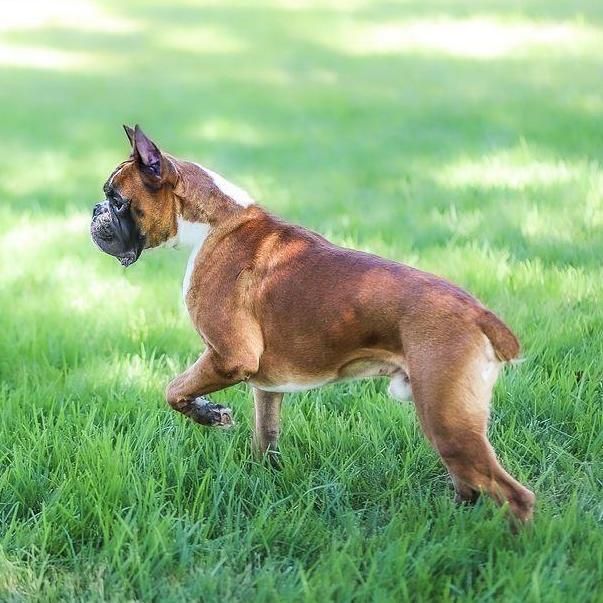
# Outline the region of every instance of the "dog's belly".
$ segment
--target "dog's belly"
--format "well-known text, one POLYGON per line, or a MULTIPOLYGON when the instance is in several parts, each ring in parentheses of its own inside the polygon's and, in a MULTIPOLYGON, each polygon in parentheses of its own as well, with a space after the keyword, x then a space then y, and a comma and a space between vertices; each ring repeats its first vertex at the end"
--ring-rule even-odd
POLYGON ((253 379, 249 381, 253 386, 261 390, 269 392, 290 393, 307 391, 309 390, 318 388, 333 382, 334 381, 327 379, 318 381, 301 381, 298 377, 296 381, 285 381, 281 383, 272 383, 262 379, 259 380, 253 379))
POLYGON ((399 372, 404 363, 400 359, 390 358, 386 360, 378 357, 364 356, 346 361, 328 370, 319 373, 303 370, 303 367, 283 367, 282 364, 261 362, 258 372, 249 380, 250 384, 264 391, 288 393, 305 391, 318 388, 325 385, 350 380, 375 377, 384 377, 391 376, 399 372))

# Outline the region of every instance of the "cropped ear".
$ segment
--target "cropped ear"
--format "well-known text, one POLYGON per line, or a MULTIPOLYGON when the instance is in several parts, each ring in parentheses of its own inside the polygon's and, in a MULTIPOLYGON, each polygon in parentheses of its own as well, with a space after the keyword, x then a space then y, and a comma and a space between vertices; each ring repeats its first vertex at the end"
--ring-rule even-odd
POLYGON ((158 181, 161 179, 161 153, 157 146, 144 133, 137 124, 134 129, 133 142, 133 155, 143 173, 152 179, 158 181))
POLYGON ((134 137, 135 133, 134 129, 125 124, 124 123, 123 128, 126 134, 131 145, 132 147, 134 144, 134 137))

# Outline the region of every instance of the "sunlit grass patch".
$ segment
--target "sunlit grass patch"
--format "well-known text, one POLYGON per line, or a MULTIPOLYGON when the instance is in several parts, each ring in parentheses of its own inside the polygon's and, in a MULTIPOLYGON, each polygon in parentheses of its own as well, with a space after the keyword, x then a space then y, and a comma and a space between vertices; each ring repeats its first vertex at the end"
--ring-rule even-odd
POLYGON ((246 51, 246 46, 242 39, 235 36, 227 29, 219 29, 205 24, 178 28, 172 28, 168 31, 158 33, 156 41, 160 47, 170 50, 194 52, 196 55, 206 51, 212 54, 240 54, 246 51))
MULTIPOLYGON (((75 152, 86 144, 85 135, 74 133, 75 141, 58 149, 53 147, 52 140, 46 137, 37 140, 34 148, 27 148, 25 140, 21 140, 18 144, 6 146, 11 151, 5 162, 2 182, 0 182, 0 192, 10 204, 5 202, 2 206, 11 205, 17 214, 29 210, 35 212, 62 214, 65 207, 78 208, 80 223, 76 229, 81 233, 83 223, 83 194, 94 195, 100 199, 103 181, 92 188, 90 184, 89 166, 93 164, 105 169, 107 177, 114 158, 111 153, 101 151, 87 152, 85 148, 75 152)), ((52 228, 45 228, 49 236, 55 236, 64 228, 55 221, 52 228)), ((37 246, 36 238, 32 237, 31 244, 37 246)), ((11 222, 3 219, 1 227, 11 222)), ((15 232, 14 237, 21 236, 15 232)), ((43 224, 38 227, 43 230, 43 224)))
MULTIPOLYGON (((473 186, 482 188, 493 187, 508 188, 514 190, 523 190, 527 188, 543 188, 576 181, 589 171, 589 165, 577 165, 560 160, 555 161, 534 159, 523 154, 504 152, 491 155, 474 160, 462 159, 456 161, 453 165, 445 166, 434 174, 436 179, 445 186, 462 187, 473 186)), ((594 165, 592 171, 596 173, 594 165)))
POLYGON ((110 11, 103 7, 102 3, 89 0, 56 0, 50 3, 43 0, 24 0, 5 6, 3 12, 3 17, 0 23, 0 31, 6 31, 29 30, 35 33, 35 31, 48 26, 55 27, 76 28, 81 31, 108 31, 117 32, 130 31, 136 28, 135 20, 117 16, 110 11))
POLYGON ((83 53, 73 53, 61 51, 45 47, 24 46, 0 44, 0 65, 4 66, 19 67, 31 67, 43 69, 53 69, 64 70, 90 68, 94 63, 93 58, 83 53))
MULTIPOLYGON (((0 32, 9 40, 12 33, 26 31, 30 33, 32 41, 35 41, 37 32, 48 28, 67 31, 71 29, 88 32, 102 32, 125 33, 137 30, 135 21, 117 17, 105 9, 98 3, 87 0, 60 0, 49 2, 42 0, 24 0, 20 2, 14 2, 4 7, 0 24, 0 32)), ((96 53, 88 51, 74 51, 35 44, 27 44, 0 42, 0 66, 5 67, 66 71, 73 70, 94 70, 103 61, 107 67, 109 56, 106 52, 96 53)))
POLYGON ((239 122, 231 118, 227 119, 205 119, 200 121, 199 125, 195 128, 191 128, 190 135, 197 138, 207 144, 219 144, 226 141, 240 145, 258 146, 262 146, 270 143, 272 136, 267 137, 265 133, 254 126, 252 122, 246 121, 239 122))
POLYGON ((412 53, 439 53, 450 56, 483 60, 525 55, 531 52, 564 53, 584 55, 590 52, 601 52, 603 44, 603 31, 593 26, 580 22, 566 23, 502 19, 489 16, 474 16, 466 19, 440 17, 422 20, 411 19, 394 23, 390 20, 379 23, 358 23, 351 20, 342 25, 337 35, 323 38, 324 42, 353 55, 412 53))

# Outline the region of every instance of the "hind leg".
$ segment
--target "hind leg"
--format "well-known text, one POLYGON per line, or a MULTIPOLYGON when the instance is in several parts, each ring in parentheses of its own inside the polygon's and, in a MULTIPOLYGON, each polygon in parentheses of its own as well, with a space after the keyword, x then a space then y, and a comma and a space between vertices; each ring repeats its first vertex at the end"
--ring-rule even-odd
POLYGON ((481 492, 487 493, 499 504, 508 503, 510 510, 520 521, 528 521, 533 514, 534 495, 506 472, 497 459, 487 436, 487 427, 491 392, 498 373, 499 365, 492 354, 489 342, 484 345, 479 341, 460 350, 455 350, 445 356, 430 357, 428 362, 416 362, 410 371, 415 403, 424 431, 451 474, 458 500, 462 502, 473 502, 481 492))
POLYGON ((462 505, 472 505, 476 503, 480 495, 480 491, 474 489, 470 486, 464 483, 453 473, 449 472, 452 481, 455 493, 455 498, 454 496, 455 503, 462 505))
POLYGON ((482 491, 488 494, 499 504, 508 503, 510 510, 520 521, 528 521, 533 514, 534 495, 506 472, 497 459, 491 445, 486 436, 467 431, 456 430, 454 434, 445 429, 433 438, 434 444, 451 474, 455 488, 457 501, 464 503, 473 503, 482 491))

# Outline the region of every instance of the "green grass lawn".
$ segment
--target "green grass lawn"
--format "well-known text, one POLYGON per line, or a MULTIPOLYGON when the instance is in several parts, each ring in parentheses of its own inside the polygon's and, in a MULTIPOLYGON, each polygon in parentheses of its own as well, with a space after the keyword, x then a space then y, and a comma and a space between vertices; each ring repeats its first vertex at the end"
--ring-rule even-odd
POLYGON ((603 3, 597 1, 437 0, 398 2, 327 0, 72 2, 57 0, 32 9, 20 1, 2 10, 0 21, 0 601, 231 601, 603 601, 603 557, 603 3), (413 407, 388 399, 384 381, 356 382, 286 397, 281 472, 256 464, 251 454, 252 407, 249 390, 241 385, 213 396, 233 407, 238 426, 229 432, 202 429, 170 410, 162 397, 166 383, 199 355, 200 347, 180 299, 185 252, 152 251, 128 271, 94 248, 87 235, 91 209, 109 172, 129 152, 121 123, 140 123, 167 151, 199 161, 247 188, 269 210, 322 232, 336 242, 374 252, 442 274, 469 289, 510 324, 523 342, 525 363, 505 371, 495 390, 490 436, 504 464, 539 497, 533 526, 514 537, 502 512, 487 499, 471 509, 455 507, 446 473, 420 432, 413 407))

